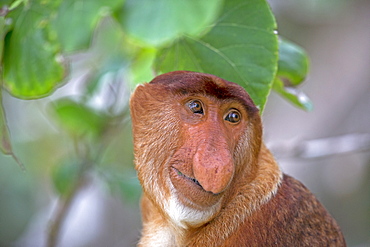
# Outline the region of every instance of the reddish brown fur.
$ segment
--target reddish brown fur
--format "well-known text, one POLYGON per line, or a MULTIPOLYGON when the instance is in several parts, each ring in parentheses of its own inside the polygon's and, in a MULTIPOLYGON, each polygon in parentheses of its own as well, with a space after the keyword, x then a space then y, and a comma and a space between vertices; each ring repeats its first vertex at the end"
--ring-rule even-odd
POLYGON ((158 76, 150 83, 137 87, 131 99, 131 109, 135 149, 135 161, 138 174, 144 192, 142 200, 143 234, 138 246, 345 246, 345 242, 339 228, 334 220, 317 200, 302 184, 290 177, 282 174, 272 155, 262 142, 262 125, 258 110, 244 89, 236 84, 211 75, 191 72, 177 71, 158 76), (188 101, 197 100, 203 104, 204 114, 194 113, 189 110, 188 101), (227 122, 224 115, 235 109, 240 113, 241 119, 236 123, 227 122))
POLYGON ((311 193, 307 188, 298 181, 291 177, 284 175, 283 181, 275 197, 265 204, 257 211, 249 217, 246 220, 232 236, 225 241, 224 246, 344 246, 345 242, 341 234, 338 226, 334 220, 320 203, 311 193))

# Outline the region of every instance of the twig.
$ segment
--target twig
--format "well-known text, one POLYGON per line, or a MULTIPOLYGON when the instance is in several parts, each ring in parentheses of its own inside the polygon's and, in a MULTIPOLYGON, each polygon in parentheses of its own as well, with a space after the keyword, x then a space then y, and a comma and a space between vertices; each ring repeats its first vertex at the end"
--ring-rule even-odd
POLYGON ((82 173, 76 184, 67 196, 63 198, 60 198, 57 207, 54 220, 51 221, 48 233, 47 240, 47 247, 56 247, 58 242, 61 230, 62 227, 70 209, 73 203, 73 202, 81 188, 83 188, 86 182, 86 179, 83 174, 82 173))
POLYGON ((313 158, 318 158, 349 153, 370 150, 370 134, 366 133, 356 133, 354 134, 350 134, 327 138, 318 139, 310 140, 293 140, 268 144, 268 146, 277 157, 278 158, 290 158, 295 157, 308 159, 313 158))

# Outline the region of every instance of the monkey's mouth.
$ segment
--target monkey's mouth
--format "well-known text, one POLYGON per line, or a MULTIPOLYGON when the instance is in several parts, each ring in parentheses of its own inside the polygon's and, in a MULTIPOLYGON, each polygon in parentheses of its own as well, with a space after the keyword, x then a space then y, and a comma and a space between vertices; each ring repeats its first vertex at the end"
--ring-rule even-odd
POLYGON ((219 202, 222 197, 222 193, 216 194, 205 190, 199 181, 191 175, 187 175, 193 172, 189 171, 184 172, 173 166, 170 166, 170 177, 172 184, 175 188, 178 200, 183 204, 189 207, 194 208, 198 210, 208 209, 208 208, 213 206, 219 202))
POLYGON ((203 189, 203 188, 197 179, 190 177, 187 176, 180 171, 174 167, 172 167, 175 171, 177 174, 178 175, 192 182, 197 185, 203 189))

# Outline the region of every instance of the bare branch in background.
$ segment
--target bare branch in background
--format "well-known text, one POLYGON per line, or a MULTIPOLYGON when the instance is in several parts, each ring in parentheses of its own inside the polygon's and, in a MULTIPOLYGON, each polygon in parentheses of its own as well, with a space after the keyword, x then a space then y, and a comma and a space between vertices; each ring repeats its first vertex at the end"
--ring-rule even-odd
POLYGON ((366 133, 355 133, 339 136, 319 139, 307 140, 291 140, 280 142, 275 142, 267 144, 269 147, 278 158, 290 158, 295 157, 308 159, 315 158, 320 158, 330 156, 350 153, 354 152, 369 151, 370 149, 370 134, 366 133))

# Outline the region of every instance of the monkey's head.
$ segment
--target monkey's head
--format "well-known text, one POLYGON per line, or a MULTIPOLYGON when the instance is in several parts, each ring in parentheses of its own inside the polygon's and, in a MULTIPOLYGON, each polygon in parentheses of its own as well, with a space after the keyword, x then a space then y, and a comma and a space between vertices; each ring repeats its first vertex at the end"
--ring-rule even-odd
POLYGON ((154 78, 151 82, 137 87, 131 98, 130 104, 133 128, 136 169, 145 195, 168 217, 179 225, 192 227, 203 224, 213 218, 224 206, 227 196, 232 195, 226 191, 238 191, 233 189, 248 180, 252 181, 257 167, 257 160, 261 144, 262 129, 259 111, 247 93, 241 86, 212 75, 185 71, 177 71, 164 74, 154 78))

